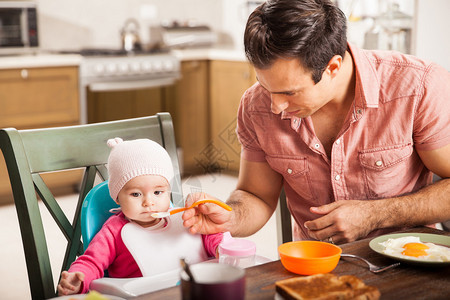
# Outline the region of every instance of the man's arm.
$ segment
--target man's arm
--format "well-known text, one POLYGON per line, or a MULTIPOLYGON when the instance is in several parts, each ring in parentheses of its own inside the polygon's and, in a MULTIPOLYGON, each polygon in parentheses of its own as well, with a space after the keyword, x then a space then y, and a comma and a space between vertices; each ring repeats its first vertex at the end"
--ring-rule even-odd
POLYGON ((433 172, 444 179, 429 186, 425 187, 416 193, 397 198, 399 202, 403 204, 403 209, 397 212, 400 214, 394 218, 386 218, 385 222, 381 223, 382 227, 390 227, 404 224, 408 226, 425 225, 445 221, 450 219, 450 165, 450 144, 440 149, 428 151, 417 151, 426 167, 433 172))
POLYGON ((436 150, 427 151, 423 151, 417 150, 418 154, 427 168, 442 178, 450 178, 450 144, 446 146, 436 150))
POLYGON ((418 151, 419 155, 428 169, 445 179, 423 188, 415 193, 398 197, 369 201, 350 200, 346 201, 339 201, 319 207, 313 207, 310 211, 324 216, 312 221, 305 222, 305 226, 309 229, 311 237, 321 240, 325 240, 332 236, 333 242, 348 242, 364 237, 373 230, 382 228, 425 225, 444 221, 450 219, 450 169, 450 145, 431 151, 418 151))
MULTIPOLYGON (((183 215, 184 225, 192 233, 210 234, 220 232, 230 231, 233 236, 248 236, 258 231, 270 218, 276 208, 282 183, 282 176, 271 169, 269 165, 265 162, 251 162, 241 158, 239 176, 236 189, 230 196, 227 202, 232 208, 231 213, 213 204, 206 203, 185 211, 183 215)), ((201 193, 196 194, 191 194, 187 197, 186 206, 207 196, 201 193)))
POLYGON ((232 207, 234 212, 231 221, 230 231, 233 236, 248 236, 256 232, 264 226, 275 210, 277 205, 282 184, 282 176, 276 172, 265 162, 251 162, 241 158, 239 177, 236 190, 231 195, 227 202, 232 207))

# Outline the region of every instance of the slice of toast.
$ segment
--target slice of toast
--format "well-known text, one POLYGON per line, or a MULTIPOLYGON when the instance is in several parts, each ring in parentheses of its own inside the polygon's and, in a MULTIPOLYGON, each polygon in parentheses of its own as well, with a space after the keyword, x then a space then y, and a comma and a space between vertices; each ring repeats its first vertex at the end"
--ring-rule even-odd
POLYGON ((329 273, 327 274, 320 274, 303 277, 297 277, 279 281, 276 282, 276 290, 285 300, 320 300, 343 299, 374 300, 379 299, 380 295, 379 290, 375 287, 365 285, 363 281, 356 277, 351 275, 346 275, 339 277, 329 273))

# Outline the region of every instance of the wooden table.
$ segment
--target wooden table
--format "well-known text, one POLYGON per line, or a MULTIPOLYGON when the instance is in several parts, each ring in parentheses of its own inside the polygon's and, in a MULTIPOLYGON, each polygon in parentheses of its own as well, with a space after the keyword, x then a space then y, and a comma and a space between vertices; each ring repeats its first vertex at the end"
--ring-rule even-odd
MULTIPOLYGON (((366 264, 358 260, 350 259, 341 259, 337 266, 331 273, 339 276, 348 274, 356 276, 363 280, 367 285, 371 285, 377 287, 381 293, 381 299, 450 299, 450 268, 448 265, 444 267, 433 267, 415 266, 403 264, 400 266, 382 273, 376 274, 370 272, 366 264)), ((253 267, 246 269, 246 299, 262 300, 267 299, 273 300, 275 295, 275 282, 284 279, 299 276, 284 269, 280 261, 275 261, 269 263, 253 267)), ((340 245, 344 253, 354 254, 367 258, 373 263, 381 266, 393 263, 394 261, 375 252, 369 248, 369 243, 371 238, 340 245)), ((181 288, 178 286, 143 295, 135 299, 147 300, 154 299, 181 299, 181 288)), ((432 233, 450 236, 449 232, 442 231, 434 229, 421 227, 408 230, 404 232, 411 232, 432 233)))

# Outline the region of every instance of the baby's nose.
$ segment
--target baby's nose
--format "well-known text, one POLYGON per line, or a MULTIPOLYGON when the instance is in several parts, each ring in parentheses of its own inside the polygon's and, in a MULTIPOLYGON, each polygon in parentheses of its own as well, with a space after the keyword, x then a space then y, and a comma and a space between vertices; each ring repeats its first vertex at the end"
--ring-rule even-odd
POLYGON ((145 197, 142 204, 144 207, 153 206, 154 204, 154 203, 150 198, 146 197, 146 199, 145 197))

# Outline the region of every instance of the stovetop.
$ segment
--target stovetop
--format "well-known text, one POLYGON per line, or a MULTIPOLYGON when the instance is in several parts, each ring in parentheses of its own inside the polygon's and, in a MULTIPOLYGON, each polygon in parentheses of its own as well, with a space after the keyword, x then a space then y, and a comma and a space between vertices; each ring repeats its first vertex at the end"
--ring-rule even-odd
POLYGON ((80 77, 84 79, 87 78, 112 78, 116 79, 144 77, 153 77, 170 76, 179 77, 180 69, 180 62, 178 58, 169 51, 161 49, 154 49, 150 51, 139 51, 129 52, 120 49, 96 48, 85 48, 77 51, 67 51, 63 53, 79 54, 83 56, 83 60, 80 66, 80 77))
POLYGON ((127 51, 123 49, 99 48, 85 48, 78 50, 63 50, 58 53, 65 54, 78 54, 87 57, 95 57, 124 56, 147 55, 158 54, 162 54, 169 53, 169 49, 160 48, 156 48, 148 50, 143 50, 127 51))

